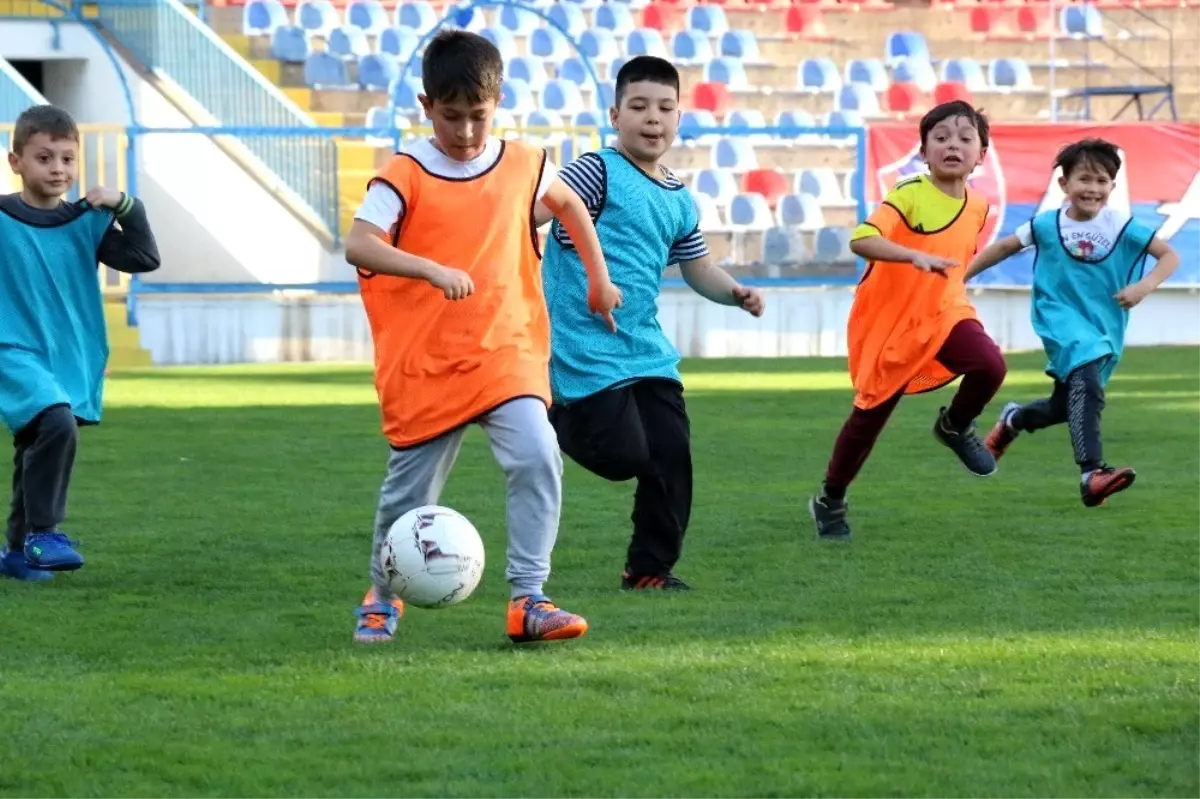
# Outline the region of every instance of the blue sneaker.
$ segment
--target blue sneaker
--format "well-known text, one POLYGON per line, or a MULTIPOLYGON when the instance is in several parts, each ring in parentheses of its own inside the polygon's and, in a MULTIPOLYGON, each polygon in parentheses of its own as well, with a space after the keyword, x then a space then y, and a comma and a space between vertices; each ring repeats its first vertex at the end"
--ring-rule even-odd
POLYGON ((27 535, 24 550, 24 555, 29 568, 37 570, 54 571, 69 571, 81 568, 85 564, 82 556, 73 548, 73 544, 66 535, 58 531, 35 533, 27 535))
POLYGON ((404 610, 403 602, 395 597, 389 603, 379 602, 375 589, 370 588, 356 612, 357 622, 354 637, 356 641, 367 643, 385 643, 392 640, 404 610))
POLYGON ((28 564, 23 551, 10 552, 6 547, 0 551, 0 576, 21 581, 36 582, 41 582, 53 579, 53 574, 48 571, 31 569, 28 564))

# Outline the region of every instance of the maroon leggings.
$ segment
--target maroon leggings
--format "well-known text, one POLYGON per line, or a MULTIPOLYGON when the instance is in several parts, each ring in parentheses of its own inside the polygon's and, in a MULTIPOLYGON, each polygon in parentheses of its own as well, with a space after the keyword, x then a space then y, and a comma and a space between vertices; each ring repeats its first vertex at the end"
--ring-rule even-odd
MULTIPOLYGON (((1003 383, 1007 369, 1002 353, 978 321, 968 319, 959 322, 951 331, 936 357, 943 366, 964 378, 947 411, 949 423, 959 429, 964 429, 979 416, 1003 383)), ((866 410, 855 407, 837 437, 825 480, 826 489, 835 495, 844 491, 854 479, 865 462, 887 421, 903 395, 902 390, 877 406, 866 410)))

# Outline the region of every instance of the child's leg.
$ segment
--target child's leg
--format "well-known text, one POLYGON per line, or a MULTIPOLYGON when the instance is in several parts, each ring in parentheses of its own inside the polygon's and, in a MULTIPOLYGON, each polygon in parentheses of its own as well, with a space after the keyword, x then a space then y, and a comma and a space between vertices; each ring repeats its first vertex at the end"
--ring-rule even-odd
POLYGON ((507 633, 511 641, 518 643, 576 638, 586 633, 588 626, 585 619, 555 606, 543 593, 543 585, 549 576, 551 555, 557 535, 561 509, 562 459, 558 443, 544 404, 536 398, 522 397, 513 400, 492 411, 480 422, 490 438, 493 452, 507 477, 508 567, 505 575, 510 584, 512 597, 507 614, 507 633))
POLYGON ((1007 369, 1002 353, 978 321, 964 319, 954 327, 937 355, 938 361, 949 370, 964 377, 949 407, 942 410, 934 427, 934 436, 954 452, 967 469, 978 476, 988 476, 996 471, 996 459, 974 431, 974 423, 1003 383, 1007 369))
POLYGON ((1104 389, 1101 382, 1099 362, 1092 362, 1076 369, 1067 378, 1067 418, 1076 462, 1084 474, 1100 468, 1104 465, 1100 428, 1101 415, 1105 405, 1104 389))
POLYGON ((1056 380, 1050 397, 1034 401, 1023 406, 1015 402, 1009 402, 1003 408, 996 422, 985 438, 985 445, 996 460, 1000 459, 1021 432, 1031 432, 1067 422, 1067 385, 1056 380))
POLYGON ((24 543, 28 528, 25 515, 23 481, 24 450, 19 441, 14 439, 14 454, 12 480, 12 496, 10 510, 6 527, 6 543, 9 552, 23 552, 24 543))
POLYGON ((618 482, 633 479, 647 470, 650 458, 646 435, 643 429, 632 384, 603 391, 568 405, 552 407, 549 416, 562 452, 589 471, 607 480, 618 482))
POLYGON ((78 426, 69 405, 48 407, 15 436, 20 467, 25 528, 13 530, 10 515, 9 546, 21 543, 30 567, 55 571, 77 569, 83 565, 83 560, 57 528, 66 518, 68 493, 77 450, 78 426))
POLYGON ((633 534, 628 553, 628 570, 632 576, 667 578, 679 559, 690 518, 693 486, 693 472, 690 448, 690 425, 681 385, 672 380, 640 380, 633 387, 649 453, 648 468, 639 475, 632 516, 633 534))

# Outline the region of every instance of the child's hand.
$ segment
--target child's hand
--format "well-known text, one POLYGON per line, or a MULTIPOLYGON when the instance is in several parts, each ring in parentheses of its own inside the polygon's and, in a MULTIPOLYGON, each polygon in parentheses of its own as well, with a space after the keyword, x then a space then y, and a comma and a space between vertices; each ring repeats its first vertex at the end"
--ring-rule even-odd
POLYGON ((616 332, 617 326, 612 314, 613 309, 622 306, 622 296, 620 291, 610 279, 597 285, 590 285, 588 293, 588 307, 591 312, 601 315, 611 332, 616 332))
POLYGON ((1151 288, 1139 282, 1126 287, 1116 294, 1115 298, 1123 309, 1130 309, 1138 304, 1151 292, 1151 288))
POLYGON ((739 307, 755 317, 761 317, 765 309, 765 301, 761 292, 756 288, 743 286, 739 284, 734 287, 733 292, 733 296, 739 307))
POLYGON ((103 208, 105 207, 115 209, 120 205, 122 198, 122 192, 98 186, 89 190, 85 197, 86 202, 94 208, 103 208))
POLYGON ((471 295, 475 289, 472 279, 466 272, 456 269, 445 267, 439 267, 430 277, 429 282, 435 287, 443 291, 445 298, 449 300, 458 300, 463 299, 471 295))
POLYGON ((912 265, 921 271, 930 272, 936 272, 943 275, 947 269, 956 266, 956 263, 952 260, 933 255, 922 253, 915 253, 912 261, 912 265))

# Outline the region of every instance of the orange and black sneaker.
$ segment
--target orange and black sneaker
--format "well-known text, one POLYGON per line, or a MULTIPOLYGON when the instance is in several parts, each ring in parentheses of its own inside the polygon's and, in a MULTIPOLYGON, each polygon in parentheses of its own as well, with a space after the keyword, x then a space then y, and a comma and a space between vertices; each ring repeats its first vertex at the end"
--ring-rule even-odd
POLYGON ((519 643, 573 639, 583 636, 588 630, 587 621, 580 616, 570 613, 555 606, 548 597, 541 595, 531 595, 512 599, 508 605, 507 616, 507 634, 512 642, 519 643))
POLYGON ((622 574, 621 583, 621 590, 643 591, 648 590, 679 591, 691 590, 690 586, 670 572, 663 574, 648 574, 640 575, 631 573, 627 568, 622 574))
POLYGON ((1012 425, 1013 418, 1021 406, 1015 402, 1005 404, 997 421, 986 436, 984 441, 985 445, 995 460, 999 460, 1014 440, 1018 437, 1019 433, 1012 425))
POLYGON ((1080 490, 1083 503, 1088 507, 1094 507, 1104 504, 1108 497, 1126 489, 1134 483, 1136 476, 1135 471, 1129 467, 1112 467, 1105 465, 1084 475, 1081 481, 1080 490))
POLYGON ((404 610, 403 602, 397 597, 386 603, 380 602, 373 586, 367 593, 360 606, 356 611, 357 623, 354 637, 356 641, 367 643, 379 643, 391 641, 404 610))

